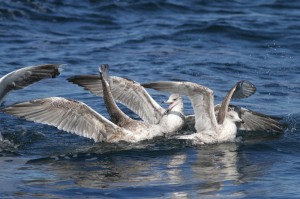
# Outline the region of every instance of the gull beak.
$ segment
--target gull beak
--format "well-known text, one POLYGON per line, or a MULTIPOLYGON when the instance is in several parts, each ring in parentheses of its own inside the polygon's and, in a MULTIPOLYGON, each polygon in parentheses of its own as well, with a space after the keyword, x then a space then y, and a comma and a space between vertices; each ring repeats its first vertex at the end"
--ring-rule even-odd
POLYGON ((244 121, 240 118, 238 118, 236 122, 239 123, 244 123, 244 121))
POLYGON ((173 103, 175 102, 173 102, 168 99, 169 100, 162 101, 162 104, 169 104, 169 106, 166 110, 164 114, 170 113, 169 112, 173 107, 173 103))
POLYGON ((169 98, 168 100, 162 101, 162 105, 163 103, 166 104, 173 103, 173 100, 172 102, 169 98))

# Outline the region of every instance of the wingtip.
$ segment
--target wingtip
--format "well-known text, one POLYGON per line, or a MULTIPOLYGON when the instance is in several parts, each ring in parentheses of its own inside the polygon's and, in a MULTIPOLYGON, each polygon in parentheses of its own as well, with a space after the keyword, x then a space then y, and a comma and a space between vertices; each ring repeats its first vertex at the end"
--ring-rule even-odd
POLYGON ((55 66, 60 72, 64 70, 65 68, 65 66, 66 68, 68 64, 54 64, 55 66))
POLYGON ((101 64, 99 67, 99 69, 100 77, 106 80, 108 80, 109 74, 109 65, 107 64, 101 64))
POLYGON ((241 80, 243 81, 239 81, 236 85, 236 89, 234 93, 233 94, 232 98, 233 98, 237 99, 250 97, 252 95, 256 92, 256 87, 251 82, 246 80, 241 80))
POLYGON ((141 86, 143 86, 145 88, 156 88, 158 84, 154 82, 149 82, 151 83, 142 83, 141 86))
POLYGON ((52 71, 50 72, 51 78, 55 78, 60 75, 60 73, 64 70, 63 67, 67 65, 65 64, 46 64, 41 66, 48 67, 49 67, 51 71, 52 68, 52 71))
POLYGON ((141 83, 141 87, 142 86, 145 88, 149 88, 149 83, 141 83))
POLYGON ((69 77, 68 76, 67 81, 72 83, 75 84, 76 78, 77 80, 76 76, 70 76, 72 77, 69 77))
POLYGON ((54 72, 52 74, 52 78, 55 78, 60 75, 60 74, 62 70, 60 67, 60 66, 60 65, 56 67, 58 68, 55 68, 54 72))

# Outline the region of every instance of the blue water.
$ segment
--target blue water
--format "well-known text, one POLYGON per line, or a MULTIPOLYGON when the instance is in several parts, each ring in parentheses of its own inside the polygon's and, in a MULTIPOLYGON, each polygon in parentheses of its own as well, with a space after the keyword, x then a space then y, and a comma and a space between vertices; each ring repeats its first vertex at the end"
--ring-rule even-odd
MULTIPOLYGON (((245 79, 255 83, 258 92, 250 98, 232 102, 234 104, 267 114, 279 116, 290 126, 283 134, 260 132, 242 133, 243 142, 201 146, 193 146, 185 142, 160 138, 135 144, 122 143, 118 144, 95 143, 91 140, 60 131, 55 128, 18 119, 4 114, 0 114, 0 130, 5 140, 0 146, 0 198, 7 198, 201 198, 300 198, 300 158, 300 81, 300 23, 300 1, 265 0, 255 1, 195 1, 168 0, 138 1, 133 0, 123 1, 66 1, 2 0, 0 4, 0 75, 25 66, 49 63, 60 63, 65 64, 59 78, 42 81, 25 89, 10 94, 2 106, 22 101, 38 98, 57 96, 83 101, 103 115, 108 117, 102 98, 96 97, 81 88, 67 82, 66 78, 79 74, 98 74, 98 64, 108 63, 111 67, 111 75, 121 76, 140 82, 163 80, 192 81, 209 87, 214 90, 216 103, 220 102, 226 93, 238 80, 245 79)), ((160 102, 168 97, 168 93, 149 90, 154 99, 160 102)), ((185 113, 193 113, 189 100, 185 99, 185 113)), ((122 107, 124 111, 134 117, 126 108, 122 107)))

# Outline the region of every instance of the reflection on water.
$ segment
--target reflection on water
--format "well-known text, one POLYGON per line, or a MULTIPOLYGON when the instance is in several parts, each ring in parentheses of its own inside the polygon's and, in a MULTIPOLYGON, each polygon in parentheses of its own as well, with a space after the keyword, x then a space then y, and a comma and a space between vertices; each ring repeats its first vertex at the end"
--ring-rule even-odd
POLYGON ((193 165, 192 169, 195 176, 197 176, 197 179, 201 179, 207 183, 208 181, 206 190, 199 190, 200 192, 205 193, 221 190, 225 183, 229 181, 238 182, 239 176, 237 169, 237 144, 221 144, 223 145, 210 146, 206 146, 201 152, 197 154, 197 161, 193 165))
MULTIPOLYGON (((219 145, 202 146, 197 148, 189 148, 183 151, 179 150, 160 150, 156 151, 140 149, 110 152, 99 154, 91 153, 71 154, 35 159, 27 161, 21 158, 7 158, 7 160, 1 159, 1 169, 8 180, 4 187, 10 187, 3 193, 21 196, 50 197, 60 197, 74 195, 79 196, 82 194, 87 195, 96 193, 108 197, 117 197, 123 195, 129 195, 134 191, 145 195, 145 197, 158 197, 162 192, 165 196, 172 197, 189 198, 195 196, 212 196, 214 197, 228 195, 239 197, 244 196, 244 190, 236 191, 233 187, 238 186, 249 180, 254 179, 258 176, 250 176, 253 174, 259 175, 259 172, 253 172, 253 167, 244 165, 245 162, 250 165, 256 163, 251 163, 251 160, 247 160, 247 154, 239 153, 239 144, 231 143, 227 143, 219 145), (12 186, 15 184, 22 184, 22 187, 12 186), (243 164, 239 165, 239 159, 242 159, 243 164), (15 165, 14 168, 7 165, 15 165), (148 189, 153 191, 144 191, 148 189)), ((267 169, 265 164, 262 168, 258 165, 253 166, 258 170, 267 169)), ((5 179, 2 175, 0 179, 5 179)))

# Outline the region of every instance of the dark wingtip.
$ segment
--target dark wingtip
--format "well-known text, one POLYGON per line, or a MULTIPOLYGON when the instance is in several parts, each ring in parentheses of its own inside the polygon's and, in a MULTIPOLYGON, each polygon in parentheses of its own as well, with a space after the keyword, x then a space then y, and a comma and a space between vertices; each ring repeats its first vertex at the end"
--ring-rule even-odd
POLYGON ((67 77, 67 81, 72 83, 75 84, 79 84, 80 86, 80 81, 82 80, 82 76, 78 75, 74 75, 76 76, 72 76, 68 78, 67 77))
POLYGON ((109 65, 107 64, 101 64, 99 67, 99 69, 100 77, 106 80, 108 80, 109 76, 109 65))
POLYGON ((62 64, 44 64, 46 65, 42 65, 37 68, 39 68, 43 69, 43 68, 52 71, 50 72, 51 78, 56 78, 59 74, 60 76, 60 72, 62 64))
POLYGON ((236 84, 236 89, 234 93, 233 94, 232 98, 233 98, 237 99, 250 97, 252 95, 256 92, 256 87, 251 82, 244 80, 240 81, 236 84))
POLYGON ((53 73, 51 74, 52 76, 50 77, 55 78, 59 75, 60 75, 60 73, 59 68, 55 68, 53 73))
POLYGON ((67 81, 72 82, 70 83, 74 83, 75 80, 76 82, 76 76, 72 76, 68 78, 67 77, 67 81))
POLYGON ((142 83, 141 86, 146 87, 144 88, 149 88, 149 83, 142 83))
POLYGON ((154 83, 144 83, 140 85, 144 86, 142 87, 149 88, 153 88, 157 85, 154 83))

